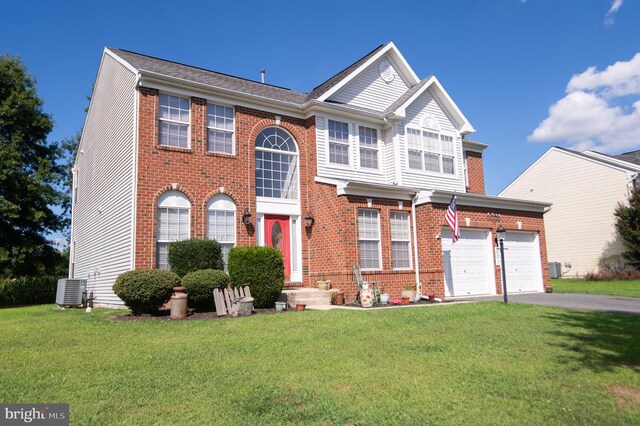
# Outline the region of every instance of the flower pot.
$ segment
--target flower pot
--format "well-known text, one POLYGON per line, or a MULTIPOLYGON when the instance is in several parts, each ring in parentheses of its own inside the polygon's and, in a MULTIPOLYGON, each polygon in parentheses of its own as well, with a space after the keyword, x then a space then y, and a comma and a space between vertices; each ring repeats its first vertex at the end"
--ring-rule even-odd
POLYGON ((401 304, 404 305, 408 305, 410 301, 410 298, 408 297, 402 297, 402 301, 401 304))
POLYGON ((344 293, 340 291, 336 293, 335 293, 333 297, 332 298, 332 304, 337 305, 344 305, 344 293))
POLYGON ((326 291, 330 289, 331 287, 331 281, 326 281, 318 281, 317 284, 319 290, 322 291, 326 291))
POLYGON ((304 311, 306 307, 306 304, 296 304, 296 311, 304 311))
POLYGON ((279 312, 283 312, 286 308, 286 302, 275 302, 276 311, 279 312))
POLYGON ((372 307, 374 302, 373 291, 372 289, 362 289, 360 293, 360 298, 361 306, 367 308, 372 307))
POLYGON ((390 299, 390 294, 389 294, 383 293, 385 294, 380 294, 380 303, 383 304, 388 304, 390 299))
POLYGON ((415 294, 413 290, 403 290, 401 294, 401 297, 403 298, 407 297, 410 301, 415 299, 415 294))

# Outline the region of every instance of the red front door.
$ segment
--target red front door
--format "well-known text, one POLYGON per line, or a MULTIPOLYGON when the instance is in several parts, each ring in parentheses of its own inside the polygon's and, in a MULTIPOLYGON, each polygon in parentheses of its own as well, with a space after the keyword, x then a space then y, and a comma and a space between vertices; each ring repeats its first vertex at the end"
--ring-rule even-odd
POLYGON ((265 215, 264 219, 265 223, 265 241, 267 246, 277 248, 281 251, 284 262, 285 278, 290 276, 290 242, 289 221, 289 217, 287 216, 265 215))

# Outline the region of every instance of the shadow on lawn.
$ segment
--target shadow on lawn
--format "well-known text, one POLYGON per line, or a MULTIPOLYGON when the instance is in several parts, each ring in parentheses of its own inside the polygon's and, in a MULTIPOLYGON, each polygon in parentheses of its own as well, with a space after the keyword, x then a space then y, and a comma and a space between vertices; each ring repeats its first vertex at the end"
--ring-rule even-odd
POLYGON ((553 344, 568 351, 568 358, 558 361, 563 362, 580 361, 584 367, 596 371, 606 371, 621 366, 628 367, 640 372, 640 317, 592 312, 566 312, 546 316, 558 325, 553 334, 563 337, 563 342, 553 344))

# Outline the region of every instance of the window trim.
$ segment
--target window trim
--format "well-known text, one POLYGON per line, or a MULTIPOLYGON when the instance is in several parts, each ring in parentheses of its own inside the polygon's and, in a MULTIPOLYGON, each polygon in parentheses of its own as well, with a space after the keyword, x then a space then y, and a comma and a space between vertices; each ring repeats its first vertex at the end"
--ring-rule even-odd
POLYGON ((235 127, 236 123, 235 116, 235 107, 226 105, 220 103, 207 100, 206 107, 205 115, 206 139, 206 152, 210 154, 215 154, 236 156, 236 151, 235 147, 236 137, 235 139, 236 134, 235 127), (209 126, 209 105, 222 107, 231 109, 232 115, 232 130, 225 129, 212 126, 209 126), (211 150, 209 148, 209 130, 225 133, 231 133, 231 153, 224 152, 211 150))
MULTIPOLYGON (((300 149, 297 141, 293 134, 283 127, 270 125, 263 128, 260 131, 253 142, 254 153, 253 151, 254 161, 257 161, 257 152, 282 155, 287 155, 293 158, 291 164, 295 164, 295 173, 296 175, 294 180, 295 188, 295 193, 292 198, 274 197, 265 196, 264 192, 265 186, 262 187, 263 193, 262 195, 258 195, 257 175, 258 167, 254 163, 253 179, 254 177, 254 191, 256 199, 279 200, 285 203, 292 202, 298 203, 300 198, 301 191, 300 184, 300 149), (295 152, 271 148, 265 148, 261 146, 257 146, 258 139, 266 129, 270 128, 273 128, 282 131, 288 135, 295 149, 295 152)), ((263 175, 262 179, 265 179, 263 175)))
POLYGON ((352 144, 351 140, 352 134, 351 127, 351 123, 342 119, 332 118, 326 117, 326 127, 325 132, 327 145, 326 146, 326 164, 329 166, 348 170, 352 170, 354 168, 352 164, 352 144), (336 141, 332 140, 329 135, 330 135, 329 122, 331 121, 347 125, 347 142, 336 141), (335 144, 347 147, 347 164, 332 162, 330 151, 331 144, 335 144))
POLYGON ((357 167, 359 169, 370 171, 381 171, 380 144, 380 129, 374 127, 370 127, 363 124, 356 124, 357 158, 358 156, 357 167), (362 146, 360 138, 361 136, 361 128, 373 130, 375 133, 376 148, 364 147, 362 146), (367 167, 362 165, 362 149, 370 151, 375 151, 377 167, 367 167))
MULTIPOLYGON (((206 238, 216 240, 221 246, 226 245, 230 245, 230 248, 235 247, 237 243, 237 207, 233 199, 227 195, 222 193, 218 193, 211 197, 207 203, 206 216, 206 238), (233 212, 233 241, 219 241, 212 237, 209 232, 210 226, 210 212, 233 212)), ((228 259, 224 264, 225 272, 228 272, 228 259)), ((223 262, 224 260, 224 252, 223 254, 223 262)))
POLYGON ((411 215, 409 212, 400 210, 391 210, 389 215, 390 231, 391 253, 391 264, 392 270, 397 271, 408 271, 413 270, 412 245, 411 234, 411 215), (408 250, 409 267, 398 268, 394 267, 393 248, 393 242, 399 242, 408 243, 407 252, 408 250), (408 227, 408 238, 404 240, 393 239, 393 226, 392 215, 396 214, 406 215, 406 220, 408 227))
POLYGON ((381 222, 380 218, 381 216, 381 212, 379 209, 369 208, 358 208, 357 211, 358 235, 357 244, 358 242, 358 260, 362 271, 383 271, 382 246, 381 222), (365 239, 361 238, 360 233, 360 228, 359 224, 360 214, 361 211, 368 211, 375 212, 377 220, 378 239, 365 239), (378 262, 379 266, 378 268, 368 268, 362 266, 361 252, 360 241, 377 241, 378 262))
POLYGON ((160 209, 164 209, 187 210, 187 226, 186 239, 189 239, 191 235, 191 210, 192 206, 190 201, 185 194, 178 190, 169 190, 161 194, 156 203, 155 216, 155 234, 154 236, 156 241, 155 248, 155 268, 160 269, 159 260, 159 245, 181 240, 162 239, 158 238, 160 231, 160 209), (169 198, 173 196, 176 198, 171 199, 169 198))
POLYGON ((160 92, 158 95, 158 109, 157 113, 158 127, 158 134, 157 145, 163 148, 185 150, 191 150, 191 120, 192 116, 191 109, 192 103, 191 98, 187 96, 177 95, 165 92, 160 92), (188 118, 186 123, 165 118, 160 118, 160 111, 162 107, 161 98, 162 96, 175 97, 175 98, 186 99, 188 102, 188 118), (171 123, 187 127, 187 147, 175 146, 161 143, 161 122, 171 123))
MULTIPOLYGON (((457 157, 456 152, 456 136, 450 132, 442 131, 442 130, 430 127, 411 125, 405 126, 405 140, 407 160, 406 168, 408 172, 415 173, 436 175, 443 177, 457 177, 457 168, 456 161, 457 157), (410 151, 419 151, 416 149, 411 149, 409 142, 409 135, 412 131, 418 133, 416 136, 420 137, 421 168, 417 169, 410 166, 410 151), (424 157, 425 153, 430 153, 438 155, 439 171, 426 170, 426 162, 424 157), (438 152, 428 150, 425 144, 425 133, 430 133, 438 136, 438 152), (446 155, 443 148, 443 137, 451 138, 452 150, 452 155, 446 155), (444 172, 444 156, 452 158, 453 173, 448 173, 444 172)), ((425 122, 429 118, 428 116, 422 121, 425 122)))

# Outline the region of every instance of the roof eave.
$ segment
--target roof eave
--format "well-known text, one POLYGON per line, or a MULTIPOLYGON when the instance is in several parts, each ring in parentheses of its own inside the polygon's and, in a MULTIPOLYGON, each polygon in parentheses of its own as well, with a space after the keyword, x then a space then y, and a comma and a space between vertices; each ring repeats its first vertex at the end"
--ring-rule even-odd
POLYGON ((429 191, 421 191, 416 205, 431 203, 447 204, 451 201, 451 197, 455 194, 457 204, 461 206, 490 208, 504 210, 531 211, 529 212, 545 213, 552 204, 548 202, 532 201, 479 194, 463 193, 458 193, 450 191, 436 190, 429 191))

